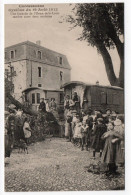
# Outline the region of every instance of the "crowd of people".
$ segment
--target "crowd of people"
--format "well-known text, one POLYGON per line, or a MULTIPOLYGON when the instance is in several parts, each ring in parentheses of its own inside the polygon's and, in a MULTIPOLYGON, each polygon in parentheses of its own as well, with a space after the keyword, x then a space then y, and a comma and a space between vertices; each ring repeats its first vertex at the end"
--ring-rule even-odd
MULTIPOLYGON (((80 110, 79 98, 76 92, 74 92, 74 96, 71 100, 68 94, 64 103, 64 110, 65 126, 64 131, 65 137, 67 141, 72 143, 74 146, 78 147, 82 150, 80 151, 87 150, 88 152, 92 152, 92 159, 96 160, 96 154, 98 153, 101 160, 101 163, 105 164, 106 163, 108 167, 108 172, 112 172, 115 173, 117 168, 117 163, 120 166, 124 166, 124 117, 119 115, 117 112, 107 109, 104 115, 101 110, 91 110, 89 107, 88 111, 80 110)), ((32 131, 34 120, 31 121, 31 118, 26 116, 19 108, 16 112, 15 109, 11 109, 10 112, 6 112, 5 121, 5 136, 9 137, 8 142, 9 143, 5 143, 7 147, 5 149, 5 157, 10 157, 11 151, 10 149, 12 149, 14 144, 13 141, 22 139, 27 144, 29 143, 29 139, 32 135, 32 131)), ((57 107, 54 97, 51 101, 49 106, 47 101, 42 97, 39 107, 39 111, 40 115, 37 116, 37 120, 40 116, 40 121, 42 121, 42 129, 44 129, 44 125, 45 121, 42 117, 46 116, 46 114, 51 112, 53 113, 57 111, 57 107)), ((48 130, 51 131, 51 129, 48 130)))
MULTIPOLYGON (((82 150, 86 149, 88 151, 92 151, 92 159, 96 159, 96 153, 99 153, 100 160, 102 164, 107 164, 109 173, 115 173, 117 168, 117 165, 122 166, 124 165, 124 117, 119 115, 118 113, 109 109, 107 109, 105 114, 103 114, 101 110, 94 110, 88 109, 88 111, 83 111, 78 113, 76 109, 74 111, 74 103, 72 108, 72 103, 70 100, 71 104, 71 106, 67 107, 65 106, 66 119, 65 126, 65 136, 67 140, 76 146, 78 146, 82 150)), ((66 98, 69 100, 69 97, 66 98)))

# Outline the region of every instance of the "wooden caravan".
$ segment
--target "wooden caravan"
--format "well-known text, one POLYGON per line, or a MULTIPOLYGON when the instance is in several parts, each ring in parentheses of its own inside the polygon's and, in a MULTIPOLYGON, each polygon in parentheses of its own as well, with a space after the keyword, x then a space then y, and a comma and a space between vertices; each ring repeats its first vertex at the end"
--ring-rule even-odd
POLYGON ((99 109, 105 112, 107 108, 109 108, 120 113, 124 113, 124 91, 122 88, 114 86, 110 86, 94 85, 78 81, 73 81, 66 83, 60 88, 64 88, 65 97, 67 95, 69 95, 72 99, 72 95, 75 90, 80 98, 80 103, 81 109, 88 110, 90 107, 93 111, 95 109, 99 109))
POLYGON ((40 99, 42 98, 46 98, 50 102, 52 98, 55 98, 55 102, 56 102, 58 108, 62 106, 63 106, 64 100, 63 91, 61 90, 48 90, 43 88, 35 87, 29 87, 31 88, 27 88, 21 92, 24 94, 25 103, 29 103, 29 104, 33 110, 38 110, 39 105, 40 103, 40 99))

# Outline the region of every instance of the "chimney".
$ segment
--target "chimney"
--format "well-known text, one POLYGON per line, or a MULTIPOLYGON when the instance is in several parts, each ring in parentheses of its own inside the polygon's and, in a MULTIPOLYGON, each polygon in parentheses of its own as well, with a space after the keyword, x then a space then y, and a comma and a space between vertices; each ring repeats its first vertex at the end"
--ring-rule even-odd
POLYGON ((41 45, 41 41, 39 39, 38 41, 37 39, 36 44, 40 46, 41 45))
POLYGON ((99 81, 96 81, 96 85, 99 85, 99 81))

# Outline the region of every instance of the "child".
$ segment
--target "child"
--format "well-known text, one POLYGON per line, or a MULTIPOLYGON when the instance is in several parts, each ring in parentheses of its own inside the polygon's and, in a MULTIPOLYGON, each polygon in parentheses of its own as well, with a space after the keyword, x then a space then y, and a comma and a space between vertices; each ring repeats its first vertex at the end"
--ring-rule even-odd
POLYGON ((82 122, 81 124, 80 119, 78 116, 74 130, 74 136, 73 134, 74 143, 75 145, 78 141, 80 144, 82 136, 81 130, 82 122))
POLYGON ((92 135, 94 135, 92 143, 93 153, 93 159, 95 159, 95 154, 96 152, 100 152, 100 156, 101 158, 103 147, 104 147, 104 143, 102 139, 101 141, 101 137, 106 131, 106 127, 103 123, 103 119, 102 118, 98 118, 97 121, 98 124, 96 125, 93 131, 92 135))
POLYGON ((23 130, 25 138, 26 145, 27 144, 29 143, 29 139, 31 136, 31 130, 28 120, 28 118, 25 118, 24 125, 23 126, 23 130))
POLYGON ((117 166, 116 165, 117 161, 116 156, 116 145, 115 141, 118 137, 119 139, 119 137, 118 133, 114 131, 114 124, 111 122, 109 122, 107 126, 108 130, 106 133, 104 133, 102 137, 100 138, 105 139, 105 144, 104 149, 102 155, 101 161, 102 163, 106 163, 108 166, 109 172, 108 170, 109 174, 116 173, 117 166))
POLYGON ((93 118, 93 122, 95 122, 96 117, 97 119, 97 113, 99 112, 95 109, 92 116, 93 118))
POLYGON ((86 146, 86 150, 88 150, 88 142, 87 144, 88 136, 89 131, 88 133, 89 127, 86 123, 86 121, 84 121, 82 122, 81 131, 82 135, 81 144, 81 150, 85 149, 84 148, 84 142, 86 146))

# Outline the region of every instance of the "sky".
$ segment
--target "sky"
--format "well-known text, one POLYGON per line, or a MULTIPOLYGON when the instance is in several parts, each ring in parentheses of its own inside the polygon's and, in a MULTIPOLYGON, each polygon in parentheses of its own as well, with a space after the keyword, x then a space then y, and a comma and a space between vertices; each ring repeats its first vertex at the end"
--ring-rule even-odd
MULTIPOLYGON (((18 4, 10 5, 6 4, 5 7, 5 47, 25 41, 31 41, 35 43, 37 40, 41 40, 41 45, 47 48, 58 52, 66 55, 71 66, 71 80, 80 81, 95 84, 97 79, 101 85, 110 85, 107 76, 104 63, 101 55, 97 52, 96 48, 89 46, 87 42, 83 41, 78 41, 78 39, 82 30, 80 27, 78 27, 70 31, 71 24, 64 22, 59 22, 62 20, 61 18, 71 13, 71 6, 68 4, 46 4, 44 8, 57 8, 59 13, 59 14, 51 16, 52 18, 47 17, 41 18, 23 18, 25 19, 17 18, 12 18, 12 15, 10 15, 9 9, 14 9, 18 8, 18 4)), ((119 75, 120 61, 116 50, 109 51, 110 52, 114 65, 114 69, 117 77, 119 75)))

